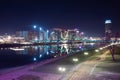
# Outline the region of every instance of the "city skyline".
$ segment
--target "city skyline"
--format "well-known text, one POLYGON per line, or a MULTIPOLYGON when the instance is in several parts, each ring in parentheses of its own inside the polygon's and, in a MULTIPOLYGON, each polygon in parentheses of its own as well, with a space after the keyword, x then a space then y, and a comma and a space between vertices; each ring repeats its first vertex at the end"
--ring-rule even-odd
POLYGON ((104 23, 106 19, 111 19, 112 23, 112 32, 120 32, 119 30, 120 28, 120 14, 119 3, 112 0, 106 1, 97 1, 93 0, 91 1, 87 0, 83 1, 82 0, 76 1, 71 1, 73 0, 67 1, 68 0, 60 1, 31 1, 17 1, 13 0, 11 1, 7 0, 9 1, 0 1, 0 11, 1 9, 0 18, 0 34, 8 33, 13 34, 13 32, 21 30, 32 30, 34 24, 42 27, 45 29, 58 28, 56 27, 63 28, 69 28, 73 29, 74 28, 78 28, 79 30, 84 32, 89 35, 97 35, 95 34, 99 35, 97 36, 104 35, 105 29, 105 23, 104 23))

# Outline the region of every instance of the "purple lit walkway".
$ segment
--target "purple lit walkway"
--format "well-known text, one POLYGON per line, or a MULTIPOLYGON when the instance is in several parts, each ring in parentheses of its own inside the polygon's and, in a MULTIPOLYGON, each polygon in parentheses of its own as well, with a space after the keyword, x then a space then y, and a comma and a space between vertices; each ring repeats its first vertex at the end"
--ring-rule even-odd
MULTIPOLYGON (((24 75, 33 75, 34 77, 34 75, 39 77, 43 80, 58 80, 61 76, 62 75, 53 74, 49 73, 51 74, 47 73, 36 72, 30 71, 30 70, 38 66, 43 66, 41 65, 46 64, 52 62, 61 58, 64 58, 62 57, 58 57, 60 58, 49 59, 45 61, 42 62, 29 65, 27 65, 18 69, 14 70, 14 69, 10 72, 4 73, 0 73, 0 80, 20 80, 18 79, 17 78, 24 75)), ((64 57, 66 57, 65 55, 64 57)))

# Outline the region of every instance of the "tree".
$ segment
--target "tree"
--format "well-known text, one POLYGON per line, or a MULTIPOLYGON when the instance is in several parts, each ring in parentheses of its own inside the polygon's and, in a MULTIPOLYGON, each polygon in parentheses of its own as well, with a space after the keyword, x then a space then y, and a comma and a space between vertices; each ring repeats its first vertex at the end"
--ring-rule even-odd
POLYGON ((114 52, 115 46, 116 45, 113 45, 109 47, 110 52, 112 57, 112 60, 115 61, 115 56, 114 58, 115 50, 114 52))

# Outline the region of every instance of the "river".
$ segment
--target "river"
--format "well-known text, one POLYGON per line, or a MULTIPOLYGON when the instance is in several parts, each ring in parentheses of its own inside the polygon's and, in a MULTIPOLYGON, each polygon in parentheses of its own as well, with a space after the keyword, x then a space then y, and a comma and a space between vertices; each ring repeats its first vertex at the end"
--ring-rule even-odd
POLYGON ((28 64, 42 61, 47 59, 61 56, 68 55, 83 51, 95 48, 97 46, 93 44, 85 44, 79 43, 81 44, 68 44, 52 45, 47 45, 31 46, 16 47, 12 48, 0 48, 0 69, 14 67, 20 66, 28 64))

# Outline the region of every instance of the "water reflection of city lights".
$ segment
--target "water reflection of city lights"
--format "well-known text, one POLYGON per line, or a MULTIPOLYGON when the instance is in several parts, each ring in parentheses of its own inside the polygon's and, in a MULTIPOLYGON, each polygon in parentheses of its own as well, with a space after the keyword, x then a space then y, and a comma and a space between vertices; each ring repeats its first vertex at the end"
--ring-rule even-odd
POLYGON ((23 51, 25 49, 23 48, 10 48, 11 50, 18 51, 23 51))
POLYGON ((37 60, 34 56, 33 60, 36 61, 37 60))
POLYGON ((90 43, 91 47, 92 46, 96 43, 90 43))
POLYGON ((57 57, 57 55, 53 56, 56 57, 57 57))
POLYGON ((47 52, 47 56, 49 54, 48 50, 47 52))
POLYGON ((41 53, 39 57, 41 58, 42 57, 41 53))
POLYGON ((64 44, 62 45, 64 48, 68 48, 68 44, 64 44))
POLYGON ((37 46, 34 47, 36 51, 38 48, 37 46))
POLYGON ((66 39, 65 41, 61 41, 64 43, 68 42, 66 39))
POLYGON ((54 53, 54 51, 49 51, 52 53, 54 53))

